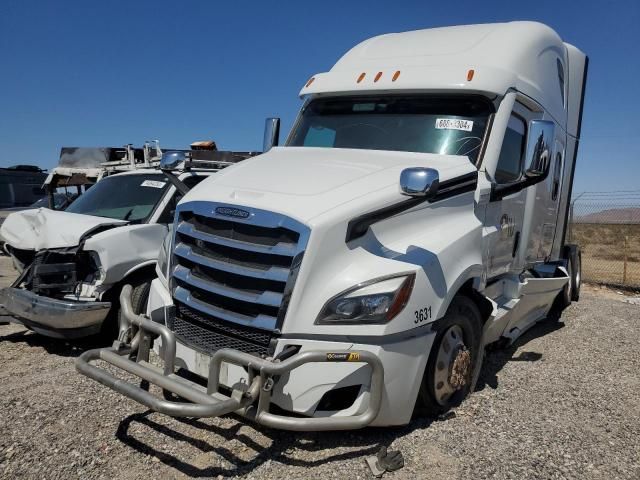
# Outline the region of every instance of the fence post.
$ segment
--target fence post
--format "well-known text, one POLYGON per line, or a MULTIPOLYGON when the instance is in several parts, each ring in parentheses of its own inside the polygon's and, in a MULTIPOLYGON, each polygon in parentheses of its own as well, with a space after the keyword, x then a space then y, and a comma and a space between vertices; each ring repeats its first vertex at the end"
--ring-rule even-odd
POLYGON ((624 253, 623 274, 623 284, 627 284, 627 260, 628 240, 628 235, 624 235, 624 245, 623 249, 624 253))

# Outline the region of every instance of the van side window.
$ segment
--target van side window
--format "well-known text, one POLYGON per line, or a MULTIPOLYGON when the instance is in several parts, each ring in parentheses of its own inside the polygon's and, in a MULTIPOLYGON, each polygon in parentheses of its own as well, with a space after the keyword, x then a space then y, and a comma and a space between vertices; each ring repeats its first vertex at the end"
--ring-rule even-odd
MULTIPOLYGON (((157 223, 162 224, 169 224, 173 222, 175 211, 177 204, 181 199, 182 195, 180 192, 174 191, 172 197, 166 205, 164 210, 158 219, 157 223)), ((182 180, 190 189, 208 177, 200 175, 195 175, 186 177, 182 180)))
POLYGON ((524 120, 517 116, 512 114, 505 134, 495 174, 495 180, 499 183, 510 183, 520 179, 525 147, 525 136, 526 128, 524 120))

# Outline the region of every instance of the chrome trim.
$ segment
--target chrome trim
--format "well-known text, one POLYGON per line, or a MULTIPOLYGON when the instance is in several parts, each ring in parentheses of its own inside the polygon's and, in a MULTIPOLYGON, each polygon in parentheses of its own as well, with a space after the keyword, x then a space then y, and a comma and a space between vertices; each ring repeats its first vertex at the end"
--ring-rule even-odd
POLYGON ((0 290, 0 302, 11 315, 44 328, 54 330, 80 329, 99 325, 104 321, 111 307, 111 303, 94 301, 78 302, 51 298, 38 295, 30 291, 17 288, 8 287, 0 290))
POLYGON ((215 317, 219 319, 246 326, 269 330, 273 330, 276 325, 276 318, 261 314, 255 317, 240 314, 214 306, 193 298, 189 291, 181 287, 176 287, 174 291, 174 298, 179 301, 201 312, 215 317))
MULTIPOLYGON (((197 239, 227 247, 259 253, 273 254, 276 255, 290 256, 295 253, 295 244, 280 243, 274 246, 267 246, 221 237, 196 230, 192 224, 183 221, 178 225, 177 232, 184 234, 197 239)), ((230 217, 224 217, 228 222, 230 217)))
POLYGON ((190 270, 183 266, 177 265, 174 269, 173 274, 176 278, 194 287, 216 294, 242 301, 275 307, 279 307, 282 303, 283 295, 276 292, 268 291, 258 294, 246 293, 245 291, 226 286, 215 282, 199 278, 192 274, 190 270))
POLYGON ((403 169, 400 176, 400 188, 402 194, 415 197, 432 197, 438 191, 439 179, 439 172, 433 168, 416 167, 403 169))
POLYGON ((290 269, 282 267, 271 267, 267 270, 261 270, 221 261, 216 260, 198 254, 193 251, 192 247, 183 243, 178 243, 173 252, 176 255, 198 264, 218 270, 239 275, 262 279, 286 282, 289 275, 290 269))
MULTIPOLYGON (((270 247, 221 237, 198 231, 187 221, 180 221, 174 233, 173 243, 175 247, 171 256, 172 269, 176 268, 179 257, 231 273, 252 278, 281 281, 285 281, 284 293, 270 292, 280 297, 280 302, 276 304, 274 296, 267 296, 243 293, 241 289, 227 287, 214 283, 205 287, 202 283, 194 286, 226 297, 259 305, 280 307, 277 317, 262 314, 252 317, 230 311, 194 298, 187 288, 172 286, 172 292, 175 299, 194 309, 217 318, 242 325, 276 331, 280 329, 284 319, 297 275, 310 235, 309 227, 289 217, 273 212, 252 208, 242 205, 201 201, 181 203, 176 210, 176 221, 180 220, 182 213, 188 212, 205 217, 266 228, 282 228, 299 233, 298 243, 292 244, 281 243, 270 247), (216 245, 221 245, 250 252, 291 257, 292 261, 290 268, 274 266, 265 271, 207 258, 194 253, 192 247, 175 241, 178 233, 216 245), (239 208, 249 212, 248 218, 232 218, 218 214, 216 210, 220 208, 239 208)), ((179 278, 187 283, 204 280, 191 277, 185 280, 184 272, 178 271, 179 278)))

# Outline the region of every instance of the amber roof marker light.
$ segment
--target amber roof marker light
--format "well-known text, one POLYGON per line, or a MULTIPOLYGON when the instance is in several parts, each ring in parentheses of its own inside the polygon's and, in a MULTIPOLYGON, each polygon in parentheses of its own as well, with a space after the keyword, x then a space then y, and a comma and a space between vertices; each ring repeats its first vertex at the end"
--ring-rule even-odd
POLYGON ((366 73, 364 72, 362 72, 357 79, 357 83, 361 83, 364 79, 366 75, 366 73))
POLYGON ((467 81, 471 81, 473 79, 475 71, 473 70, 475 69, 469 69, 467 73, 467 81))
POLYGON ((311 77, 307 82, 305 85, 305 88, 309 87, 314 81, 315 79, 315 77, 311 77))
POLYGON ((378 81, 381 77, 383 73, 383 71, 382 73, 381 71, 377 73, 374 79, 374 83, 378 81))
POLYGON ((392 81, 395 82, 398 78, 399 77, 401 72, 399 70, 395 72, 392 78, 392 81))

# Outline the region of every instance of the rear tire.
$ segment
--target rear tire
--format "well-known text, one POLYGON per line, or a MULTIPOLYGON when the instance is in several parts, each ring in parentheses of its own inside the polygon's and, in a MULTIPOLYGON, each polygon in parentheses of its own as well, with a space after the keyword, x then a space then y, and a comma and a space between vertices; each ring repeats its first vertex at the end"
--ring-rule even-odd
POLYGON ((568 307, 572 301, 578 301, 580 296, 581 280, 581 253, 580 248, 576 245, 567 245, 565 248, 565 253, 564 257, 567 262, 567 270, 569 281, 560 294, 562 309, 568 307))
POLYGON ((578 301, 580 297, 581 281, 582 277, 581 272, 581 250, 576 246, 575 254, 572 258, 573 263, 573 278, 572 301, 578 301))
POLYGON ((475 303, 466 296, 457 296, 453 300, 444 317, 438 321, 437 334, 431 349, 418 394, 414 411, 418 415, 432 416, 441 414, 458 405, 469 395, 473 386, 473 374, 478 362, 482 358, 480 348, 482 325, 482 317, 479 309, 475 303))

